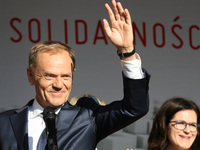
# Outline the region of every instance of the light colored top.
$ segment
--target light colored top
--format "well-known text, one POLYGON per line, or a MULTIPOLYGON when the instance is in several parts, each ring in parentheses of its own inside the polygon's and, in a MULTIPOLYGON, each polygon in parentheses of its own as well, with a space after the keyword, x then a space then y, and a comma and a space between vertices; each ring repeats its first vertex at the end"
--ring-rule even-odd
MULTIPOLYGON (((40 106, 40 104, 35 100, 34 100, 33 104, 30 108, 29 106, 28 117, 28 138, 29 146, 29 150, 37 150, 37 147, 38 141, 42 133, 45 128, 45 123, 43 119, 43 115, 41 113, 43 112, 44 108, 40 106)), ((59 108, 55 110, 55 114, 58 114, 61 108, 60 106, 59 108)))

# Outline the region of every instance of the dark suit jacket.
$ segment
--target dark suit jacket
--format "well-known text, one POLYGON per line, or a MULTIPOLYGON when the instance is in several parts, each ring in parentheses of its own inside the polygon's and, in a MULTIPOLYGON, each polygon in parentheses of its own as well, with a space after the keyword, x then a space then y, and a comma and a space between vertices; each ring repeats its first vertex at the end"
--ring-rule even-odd
MULTIPOLYGON (((137 80, 129 79, 123 76, 124 86, 124 98, 120 101, 115 101, 105 106, 101 106, 97 103, 95 99, 91 97, 87 98, 81 98, 75 106, 71 106, 67 101, 58 114, 56 125, 58 133, 57 137, 58 141, 58 150, 94 150, 98 142, 107 136, 118 130, 119 130, 132 123, 143 116, 148 112, 149 105, 148 90, 148 86, 150 75, 146 74, 146 78, 137 80)), ((33 101, 30 101, 27 105, 19 109, 15 110, 11 110, 4 112, 0 114, 0 150, 28 150, 28 135, 27 122, 28 108, 32 105, 33 101)))

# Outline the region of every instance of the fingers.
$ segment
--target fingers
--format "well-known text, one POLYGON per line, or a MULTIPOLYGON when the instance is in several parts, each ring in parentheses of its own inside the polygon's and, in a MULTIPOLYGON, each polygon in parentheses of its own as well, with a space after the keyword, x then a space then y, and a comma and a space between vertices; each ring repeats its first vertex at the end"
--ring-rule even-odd
POLYGON ((108 4, 106 2, 105 7, 106 9, 111 22, 115 20, 115 15, 114 15, 112 10, 108 4))
POLYGON ((116 5, 117 7, 117 11, 119 12, 115 13, 115 14, 119 16, 119 17, 122 21, 126 19, 125 17, 125 13, 123 8, 120 2, 119 1, 116 5))
POLYGON ((124 12, 126 20, 125 18, 125 20, 128 25, 131 25, 132 21, 131 23, 131 17, 129 12, 128 9, 125 9, 124 12))
POLYGON ((120 19, 120 14, 118 10, 117 5, 115 0, 112 0, 113 12, 114 10, 115 15, 115 19, 118 20, 120 19))
POLYGON ((129 9, 124 9, 121 4, 120 2, 117 3, 118 13, 120 14, 120 18, 122 21, 126 21, 127 24, 131 24, 131 19, 130 14, 128 10, 129 9))
POLYGON ((104 29, 108 37, 110 37, 111 33, 111 31, 108 21, 105 19, 103 19, 104 29))
POLYGON ((114 20, 119 21, 119 20, 123 21, 127 21, 125 22, 130 23, 130 15, 128 10, 123 8, 120 2, 115 3, 117 2, 114 0, 112 0, 113 12, 112 10, 108 4, 106 2, 105 7, 107 11, 111 21, 114 20))

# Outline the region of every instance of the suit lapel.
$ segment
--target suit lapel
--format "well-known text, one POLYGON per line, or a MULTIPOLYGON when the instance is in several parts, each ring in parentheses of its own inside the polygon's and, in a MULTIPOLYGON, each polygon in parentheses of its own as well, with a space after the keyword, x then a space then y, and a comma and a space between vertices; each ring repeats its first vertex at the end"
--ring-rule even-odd
MULTIPOLYGON (((64 130, 66 131, 71 125, 76 116, 80 109, 80 108, 76 106, 71 106, 67 101, 60 111, 58 115, 58 119, 56 124, 58 132, 64 130)), ((59 137, 59 134, 58 135, 59 137)))
POLYGON ((27 118, 28 112, 28 106, 32 105, 32 102, 34 101, 31 101, 27 104, 28 105, 16 111, 16 114, 10 117, 10 120, 15 134, 18 145, 18 148, 21 150, 27 150, 28 148, 28 129, 27 124, 28 126, 27 122, 28 116, 27 118))
MULTIPOLYGON (((12 123, 13 130, 15 134, 19 149, 22 150, 27 150, 28 148, 28 123, 27 125, 28 119, 28 107, 32 105, 33 101, 30 101, 26 106, 16 111, 16 114, 10 117, 11 125, 12 123)), ((64 130, 66 131, 71 125, 76 116, 80 109, 80 108, 76 106, 71 106, 67 101, 64 106, 61 109, 58 115, 57 121, 56 125, 58 132, 64 130)), ((60 135, 58 133, 58 139, 60 135)))

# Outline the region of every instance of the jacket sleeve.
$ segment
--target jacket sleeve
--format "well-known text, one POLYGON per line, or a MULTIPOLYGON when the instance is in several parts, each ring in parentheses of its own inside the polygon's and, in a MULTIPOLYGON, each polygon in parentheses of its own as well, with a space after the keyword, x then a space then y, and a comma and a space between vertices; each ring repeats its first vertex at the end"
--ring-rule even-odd
POLYGON ((105 106, 98 107, 94 113, 96 125, 97 138, 97 142, 109 135, 129 125, 137 120, 143 116, 148 112, 149 108, 149 93, 148 95, 149 88, 149 84, 150 76, 144 69, 145 74, 145 78, 136 80, 127 78, 123 75, 123 85, 124 95, 123 99, 119 101, 115 101, 105 106))

